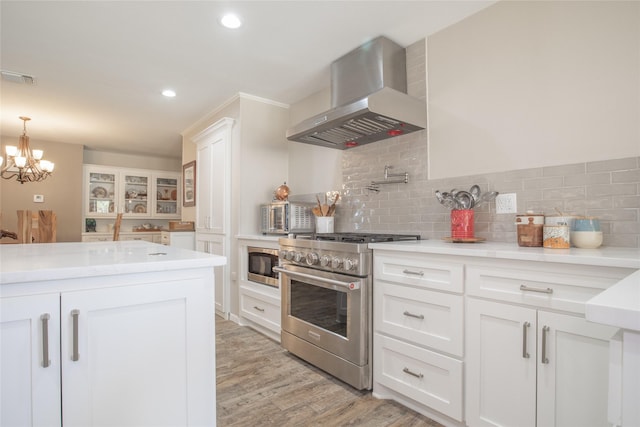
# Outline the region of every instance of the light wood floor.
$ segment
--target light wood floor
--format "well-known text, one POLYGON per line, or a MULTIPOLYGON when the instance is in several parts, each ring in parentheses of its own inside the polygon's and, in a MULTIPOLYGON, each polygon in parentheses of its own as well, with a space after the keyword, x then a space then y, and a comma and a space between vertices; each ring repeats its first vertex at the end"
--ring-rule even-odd
POLYGON ((441 425, 394 402, 372 398, 370 392, 358 391, 283 350, 279 344, 249 328, 240 326, 233 322, 216 317, 217 395, 217 425, 221 427, 232 426, 362 426, 373 427, 391 426, 398 427, 439 426, 441 425))

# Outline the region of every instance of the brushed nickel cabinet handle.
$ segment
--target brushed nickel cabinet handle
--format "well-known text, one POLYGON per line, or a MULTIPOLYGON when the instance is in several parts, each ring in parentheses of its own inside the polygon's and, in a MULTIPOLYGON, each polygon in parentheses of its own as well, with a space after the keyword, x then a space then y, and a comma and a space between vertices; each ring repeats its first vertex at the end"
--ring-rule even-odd
POLYGON ((521 285, 520 288, 521 291, 534 292, 552 294, 554 289, 550 288, 544 288, 530 287, 526 285, 521 285))
POLYGON ((406 269, 404 269, 403 272, 405 274, 412 275, 416 275, 422 277, 424 276, 424 272, 422 271, 414 271, 406 269))
POLYGON ((43 354, 42 367, 46 368, 50 366, 51 362, 49 358, 48 327, 48 322, 50 318, 50 314, 46 313, 40 316, 42 324, 42 338, 43 354))
POLYGON ((263 312, 266 310, 263 308, 261 308, 257 306, 253 306, 254 309, 261 312, 263 312))
POLYGON ((403 311, 405 312, 403 314, 408 317, 411 317, 423 320, 424 319, 424 315, 420 314, 421 315, 414 314, 407 311, 403 311))
POLYGON ((524 322, 523 325, 523 329, 522 333, 523 337, 522 344, 522 357, 525 358, 529 358, 530 356, 528 352, 527 351, 527 329, 530 325, 530 322, 524 322))
POLYGON ((550 329, 550 327, 546 326, 545 325, 542 329, 542 342, 541 359, 541 363, 543 364, 547 364, 549 363, 549 359, 547 357, 547 336, 550 329))
POLYGON ((75 309, 71 311, 71 315, 73 320, 73 344, 72 342, 73 352, 71 358, 72 361, 79 361, 78 336, 78 327, 80 310, 75 309))
POLYGON ((412 372, 409 368, 405 367, 404 369, 403 367, 403 372, 410 375, 420 379, 423 378, 423 374, 419 373, 412 372))

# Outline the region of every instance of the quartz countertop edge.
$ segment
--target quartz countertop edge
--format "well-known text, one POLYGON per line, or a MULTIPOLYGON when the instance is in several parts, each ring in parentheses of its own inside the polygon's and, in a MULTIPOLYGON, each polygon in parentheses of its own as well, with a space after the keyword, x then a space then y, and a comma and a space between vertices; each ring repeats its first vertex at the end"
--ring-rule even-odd
POLYGON ((630 248, 604 247, 596 249, 582 249, 578 248, 562 249, 551 249, 539 247, 521 247, 516 244, 493 242, 465 243, 454 243, 435 240, 420 240, 418 241, 407 241, 370 243, 368 247, 374 250, 388 250, 393 251, 477 257, 562 263, 640 269, 640 249, 630 248))
POLYGON ((640 332, 640 270, 639 270, 587 301, 585 309, 585 316, 587 320, 594 322, 640 332))
POLYGON ((191 268, 206 268, 225 265, 227 261, 225 257, 142 241, 119 241, 117 242, 83 242, 0 245, 0 285, 20 283, 125 274, 179 270, 191 268))

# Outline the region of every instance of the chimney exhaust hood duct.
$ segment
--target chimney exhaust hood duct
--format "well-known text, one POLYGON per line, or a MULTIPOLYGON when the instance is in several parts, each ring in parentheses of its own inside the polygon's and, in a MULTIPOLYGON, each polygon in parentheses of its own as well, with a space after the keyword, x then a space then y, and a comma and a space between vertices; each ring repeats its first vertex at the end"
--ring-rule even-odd
POLYGON ((412 97, 406 94, 406 50, 389 39, 381 36, 368 42, 335 61, 331 65, 331 109, 323 113, 305 120, 287 130, 286 135, 288 140, 338 149, 346 149, 420 130, 426 128, 426 102, 412 97))

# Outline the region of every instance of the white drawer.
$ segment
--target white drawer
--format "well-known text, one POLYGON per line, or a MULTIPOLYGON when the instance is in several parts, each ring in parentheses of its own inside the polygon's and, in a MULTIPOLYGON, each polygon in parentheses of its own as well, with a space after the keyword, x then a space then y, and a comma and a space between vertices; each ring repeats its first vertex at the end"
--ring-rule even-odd
POLYGON ((585 310, 585 302, 628 275, 632 270, 620 268, 585 266, 581 265, 526 262, 504 262, 500 264, 467 264, 466 269, 466 283, 467 295, 489 298, 504 301, 579 313, 583 314, 585 310))
POLYGON ((280 301, 268 295, 263 294, 243 286, 240 287, 240 315, 245 318, 275 332, 280 333, 281 318, 280 305, 280 301))
POLYGON ((463 293, 464 264, 441 259, 436 256, 421 254, 404 254, 400 256, 392 255, 376 255, 374 250, 374 278, 398 283, 432 289, 459 293, 463 293))
POLYGON ((411 342, 462 357, 463 347, 463 309, 464 305, 462 296, 407 287, 376 280, 374 287, 374 322, 376 331, 395 336, 411 342))
POLYGON ((170 245, 170 235, 167 233, 162 232, 160 236, 160 243, 164 244, 165 245, 170 245))
POLYGON ((374 353, 377 358, 374 362, 374 382, 380 384, 422 404, 434 409, 458 421, 462 421, 463 383, 463 365, 462 361, 427 350, 387 337, 375 333, 374 338, 374 353))
POLYGON ((120 240, 125 241, 144 241, 153 242, 153 238, 154 236, 150 234, 145 234, 139 233, 137 234, 129 234, 123 235, 122 233, 119 237, 120 240))
POLYGON ((82 242, 93 242, 108 241, 112 241, 112 236, 83 236, 82 238, 82 242))

